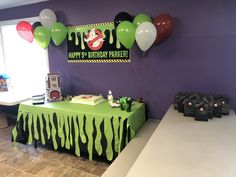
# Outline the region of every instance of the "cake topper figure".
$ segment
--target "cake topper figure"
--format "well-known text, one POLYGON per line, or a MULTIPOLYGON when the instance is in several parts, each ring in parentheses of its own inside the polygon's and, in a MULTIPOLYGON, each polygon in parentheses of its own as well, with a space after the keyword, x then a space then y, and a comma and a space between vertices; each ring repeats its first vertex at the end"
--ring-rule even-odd
POLYGON ((109 89, 107 97, 108 101, 109 104, 113 103, 114 98, 112 94, 112 91, 110 90, 109 89))
POLYGON ((109 89, 107 97, 108 101, 108 103, 112 106, 110 107, 115 108, 120 107, 120 103, 115 101, 114 102, 114 97, 113 97, 111 89, 110 91, 109 89))

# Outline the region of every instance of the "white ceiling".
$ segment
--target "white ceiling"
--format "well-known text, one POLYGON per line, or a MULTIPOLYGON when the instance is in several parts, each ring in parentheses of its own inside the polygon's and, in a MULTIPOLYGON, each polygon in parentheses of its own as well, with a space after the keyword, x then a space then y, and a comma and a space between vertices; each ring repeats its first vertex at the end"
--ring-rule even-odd
POLYGON ((13 7, 25 5, 30 4, 41 2, 45 1, 49 1, 47 0, 0 0, 0 9, 4 9, 13 7))

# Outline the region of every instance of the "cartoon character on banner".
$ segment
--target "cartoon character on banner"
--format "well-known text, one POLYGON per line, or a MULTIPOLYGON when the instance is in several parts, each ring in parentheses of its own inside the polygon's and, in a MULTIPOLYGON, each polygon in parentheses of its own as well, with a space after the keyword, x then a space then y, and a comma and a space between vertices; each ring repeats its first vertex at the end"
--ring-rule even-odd
POLYGON ((101 31, 97 29, 93 29, 95 28, 91 29, 88 33, 88 34, 84 40, 87 44, 90 49, 93 50, 97 51, 98 50, 103 46, 104 41, 103 37, 104 39, 104 37, 101 31))

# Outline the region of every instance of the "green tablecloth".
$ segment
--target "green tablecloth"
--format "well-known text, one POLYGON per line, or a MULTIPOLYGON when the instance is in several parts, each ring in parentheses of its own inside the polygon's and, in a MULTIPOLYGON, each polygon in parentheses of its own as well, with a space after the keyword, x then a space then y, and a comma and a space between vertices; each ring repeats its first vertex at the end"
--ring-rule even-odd
MULTIPOLYGON (((66 101, 50 103, 47 103, 43 105, 32 105, 30 101, 21 103, 19 107, 16 127, 13 130, 13 140, 16 141, 19 129, 23 129, 23 131, 28 131, 28 143, 32 144, 33 140, 40 140, 44 145, 46 140, 52 139, 53 143, 54 149, 58 149, 58 146, 68 149, 75 146, 75 154, 80 156, 79 138, 82 143, 87 143, 87 150, 89 154, 89 159, 92 160, 93 150, 94 147, 99 156, 102 154, 102 145, 101 143, 102 133, 104 133, 106 140, 106 156, 108 160, 112 160, 114 155, 113 148, 117 153, 121 152, 122 133, 125 131, 123 127, 125 119, 127 122, 127 127, 125 127, 126 131, 128 130, 132 139, 145 121, 145 111, 144 104, 136 102, 135 101, 130 112, 122 111, 118 108, 111 108, 106 99, 104 102, 94 106, 72 103, 66 101), (100 126, 103 121, 104 125, 104 132, 101 132, 100 126), (19 126, 19 121, 23 121, 23 127, 19 126), (60 138, 60 144, 58 144, 56 136, 60 138), (96 137, 93 136, 94 131, 96 131, 96 137), (54 121, 54 115, 56 115, 56 121, 54 121), (114 148, 112 145, 112 141, 114 141, 114 148), (96 126, 92 126, 94 122, 96 126), (44 132, 46 128, 46 135, 44 132), (73 128, 74 133, 71 132, 73 128)), ((128 143, 127 138, 126 134, 126 143, 128 143)))

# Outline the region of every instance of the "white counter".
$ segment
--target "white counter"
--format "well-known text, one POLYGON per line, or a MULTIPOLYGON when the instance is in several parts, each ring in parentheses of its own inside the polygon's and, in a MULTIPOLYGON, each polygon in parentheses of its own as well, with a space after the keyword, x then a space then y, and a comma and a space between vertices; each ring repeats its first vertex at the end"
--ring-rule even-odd
POLYGON ((141 153, 128 173, 126 177, 236 177, 236 117, 234 112, 232 110, 229 116, 224 116, 221 118, 215 118, 206 122, 195 121, 194 118, 188 117, 183 117, 183 114, 178 112, 171 107, 166 114, 158 127, 149 140, 141 153))
POLYGON ((31 98, 32 97, 28 95, 30 94, 24 93, 19 93, 15 91, 9 91, 5 92, 0 92, 0 105, 11 106, 16 105, 31 98))

